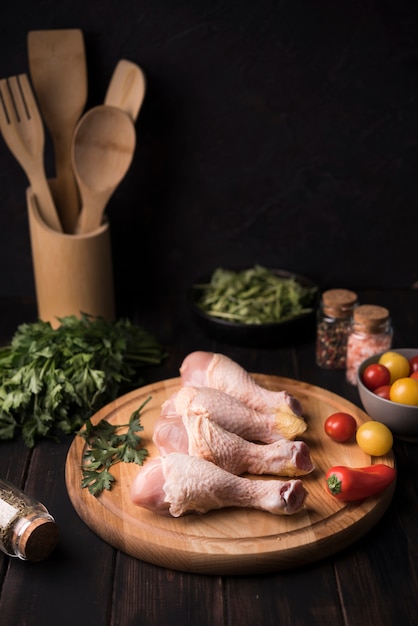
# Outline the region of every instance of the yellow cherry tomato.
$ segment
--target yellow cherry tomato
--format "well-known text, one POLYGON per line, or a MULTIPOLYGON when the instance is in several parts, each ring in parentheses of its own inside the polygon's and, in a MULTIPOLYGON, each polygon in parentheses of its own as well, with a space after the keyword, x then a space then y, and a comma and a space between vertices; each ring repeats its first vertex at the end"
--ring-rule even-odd
POLYGON ((410 377, 404 377, 396 380, 390 387, 390 399, 391 401, 404 404, 418 406, 418 380, 410 377))
POLYGON ((358 428, 356 435, 356 442, 363 451, 372 456, 383 456, 391 450, 393 445, 393 435, 389 428, 384 424, 380 422, 371 420, 364 423, 358 428))
POLYGON ((397 379, 409 376, 410 370, 410 364, 407 358, 400 354, 394 351, 385 352, 379 359, 378 363, 383 365, 389 369, 390 375, 390 385, 397 379))

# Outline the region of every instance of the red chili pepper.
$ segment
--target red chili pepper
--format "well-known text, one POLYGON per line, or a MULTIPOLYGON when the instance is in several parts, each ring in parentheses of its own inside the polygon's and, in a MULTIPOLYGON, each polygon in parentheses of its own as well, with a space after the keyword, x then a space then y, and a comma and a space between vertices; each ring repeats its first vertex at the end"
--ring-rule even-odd
POLYGON ((351 501, 362 500, 370 496, 380 493, 394 481, 396 477, 396 469, 383 464, 377 464, 361 468, 353 468, 346 466, 335 466, 329 469, 326 475, 326 488, 329 493, 338 499, 344 501, 351 501))

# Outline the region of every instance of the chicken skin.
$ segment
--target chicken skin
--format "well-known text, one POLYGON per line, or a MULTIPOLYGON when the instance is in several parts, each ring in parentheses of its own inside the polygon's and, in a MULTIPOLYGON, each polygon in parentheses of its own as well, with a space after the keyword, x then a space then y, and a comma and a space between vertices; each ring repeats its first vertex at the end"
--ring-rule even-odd
POLYGON ((283 434, 288 438, 293 438, 303 433, 308 426, 302 416, 302 408, 300 403, 296 398, 286 391, 273 391, 258 385, 254 379, 245 369, 225 355, 209 352, 197 351, 189 354, 183 361, 180 368, 180 373, 183 386, 189 386, 213 388, 235 398, 257 412, 275 415, 280 428, 289 430, 289 434, 283 434))
POLYGON ((184 413, 182 417, 169 418, 161 417, 155 425, 153 439, 159 450, 161 455, 166 455, 172 452, 182 452, 208 460, 231 473, 238 475, 249 473, 257 475, 266 474, 291 477, 309 474, 314 469, 307 444, 301 441, 291 441, 283 438, 270 444, 259 444, 248 441, 236 434, 228 431, 212 420, 210 414, 189 411, 184 413))
POLYGON ((181 416, 189 411, 197 413, 209 413, 212 420, 216 422, 226 430, 233 432, 250 441, 269 443, 285 438, 294 439, 306 430, 306 422, 302 419, 287 412, 277 411, 263 413, 250 407, 231 395, 217 389, 206 387, 192 387, 184 386, 162 405, 162 416, 171 417, 181 416))
POLYGON ((305 503, 307 493, 300 479, 282 481, 277 479, 267 480, 254 480, 234 475, 206 460, 180 453, 172 453, 164 457, 158 457, 148 461, 138 473, 131 487, 131 499, 134 504, 160 514, 179 517, 188 513, 198 513, 203 514, 211 510, 233 507, 253 508, 269 512, 275 515, 291 515, 300 511, 305 503))

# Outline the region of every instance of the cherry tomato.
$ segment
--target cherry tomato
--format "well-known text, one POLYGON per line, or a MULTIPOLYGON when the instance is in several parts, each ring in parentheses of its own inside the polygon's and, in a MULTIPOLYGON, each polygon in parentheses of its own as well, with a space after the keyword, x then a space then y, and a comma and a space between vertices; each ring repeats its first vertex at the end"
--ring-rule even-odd
POLYGON ((357 423, 354 417, 348 413, 340 412, 336 412, 328 417, 325 421, 324 426, 325 433, 334 440, 338 442, 346 442, 354 436, 357 427, 357 423))
POLYGON ((404 356, 394 351, 388 351, 383 354, 379 359, 378 363, 384 365, 389 369, 391 377, 390 378, 390 385, 397 379, 409 376, 410 372, 410 365, 408 359, 404 356))
POLYGON ((358 429, 356 435, 356 440, 359 446, 363 451, 372 456, 382 456, 388 453, 392 449, 393 443, 393 436, 389 428, 381 422, 371 420, 363 423, 358 429))
POLYGON ((362 382, 368 389, 372 391, 378 387, 389 384, 391 375, 389 370, 386 366, 379 363, 375 363, 367 366, 364 370, 362 374, 362 382))
POLYGON ((413 373, 418 371, 418 355, 416 355, 409 359, 409 361, 412 374, 413 373))
POLYGON ((385 399, 390 400, 390 393, 391 385, 387 384, 389 385, 384 385, 377 388, 373 390, 373 393, 385 399))
POLYGON ((416 406, 418 405, 418 380, 411 377, 404 377, 396 380, 392 385, 390 391, 390 400, 398 403, 416 406))
POLYGON ((410 376, 412 378, 418 380, 418 370, 413 372, 412 373, 410 376))

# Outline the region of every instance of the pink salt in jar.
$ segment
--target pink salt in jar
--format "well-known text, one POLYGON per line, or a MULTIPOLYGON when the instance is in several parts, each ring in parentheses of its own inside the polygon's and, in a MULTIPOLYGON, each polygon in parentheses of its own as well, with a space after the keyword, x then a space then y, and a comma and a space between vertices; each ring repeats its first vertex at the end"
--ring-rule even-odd
POLYGON ((360 305, 354 309, 351 322, 351 328, 347 342, 346 369, 346 379, 351 384, 356 385, 357 381, 356 377, 358 368, 364 360, 376 354, 391 349, 393 332, 389 311, 385 307, 373 305, 360 305))

